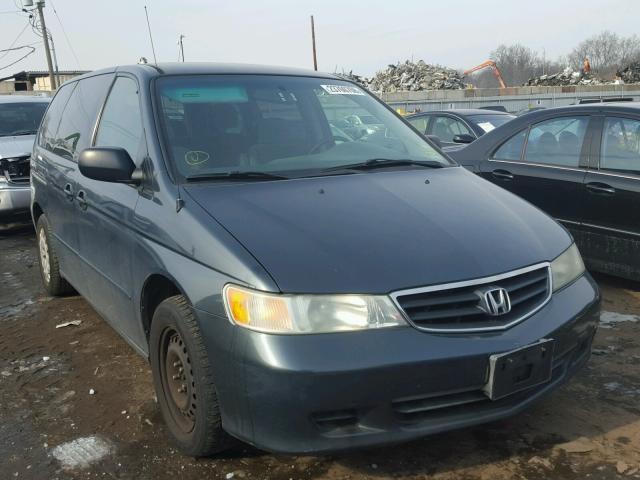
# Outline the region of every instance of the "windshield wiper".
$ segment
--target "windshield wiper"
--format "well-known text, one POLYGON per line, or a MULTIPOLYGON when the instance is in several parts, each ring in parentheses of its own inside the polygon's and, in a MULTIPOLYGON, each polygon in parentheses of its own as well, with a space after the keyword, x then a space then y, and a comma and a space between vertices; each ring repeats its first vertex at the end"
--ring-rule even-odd
POLYGON ((186 177, 186 181, 229 180, 284 180, 290 178, 285 176, 266 172, 252 171, 231 171, 233 172, 215 173, 207 173, 191 175, 186 177))
POLYGON ((37 131, 29 130, 20 130, 9 133, 9 136, 17 136, 30 135, 34 135, 36 132, 37 131))
POLYGON ((402 166, 419 166, 427 168, 442 168, 445 166, 441 163, 436 161, 421 161, 405 159, 390 159, 379 158, 375 159, 372 159, 362 162, 333 167, 322 170, 322 172, 327 172, 343 170, 371 170, 379 168, 402 166))

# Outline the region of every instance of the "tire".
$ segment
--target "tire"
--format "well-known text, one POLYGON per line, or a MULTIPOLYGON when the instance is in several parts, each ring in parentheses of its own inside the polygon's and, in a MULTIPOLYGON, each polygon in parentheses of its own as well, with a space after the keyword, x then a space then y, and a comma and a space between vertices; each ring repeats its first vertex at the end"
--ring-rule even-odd
POLYGON ((45 289, 50 296, 61 296, 73 292, 73 287, 61 276, 58 257, 52 239, 50 224, 44 214, 38 218, 36 229, 36 235, 38 251, 38 257, 41 276, 45 289))
POLYGON ((213 379, 212 371, 201 333, 190 306, 183 295, 168 298, 159 304, 153 315, 150 336, 150 358, 155 390, 162 415, 170 433, 178 447, 183 453, 196 457, 210 456, 226 449, 233 445, 232 438, 223 430, 219 405, 213 379))

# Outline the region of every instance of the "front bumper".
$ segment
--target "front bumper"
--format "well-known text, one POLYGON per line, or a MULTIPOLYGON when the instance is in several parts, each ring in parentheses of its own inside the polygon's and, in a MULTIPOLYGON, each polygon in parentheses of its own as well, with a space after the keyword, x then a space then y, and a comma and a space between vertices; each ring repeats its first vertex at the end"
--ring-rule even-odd
POLYGON ((322 452, 400 442, 439 432, 491 421, 515 414, 568 380, 588 360, 599 317, 599 293, 593 279, 587 274, 571 285, 556 293, 545 307, 523 322, 505 331, 479 334, 429 334, 410 327, 363 332, 310 335, 270 335, 222 324, 220 317, 204 318, 207 314, 197 312, 212 362, 225 429, 231 434, 262 449, 292 453, 322 452), (480 392, 488 376, 488 361, 491 354, 509 351, 536 342, 543 337, 556 339, 552 379, 547 383, 496 401, 490 400, 480 392))
POLYGON ((22 215, 29 215, 31 192, 29 184, 22 186, 23 185, 16 186, 4 183, 5 184, 0 184, 0 218, 4 218, 22 215))

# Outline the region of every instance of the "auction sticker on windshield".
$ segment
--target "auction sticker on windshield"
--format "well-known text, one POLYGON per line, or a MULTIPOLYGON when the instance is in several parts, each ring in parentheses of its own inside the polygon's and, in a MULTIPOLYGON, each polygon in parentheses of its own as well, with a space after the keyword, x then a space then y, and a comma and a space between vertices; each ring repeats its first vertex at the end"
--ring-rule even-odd
POLYGON ((327 93, 334 95, 366 95, 363 91, 357 87, 353 86, 337 85, 320 85, 327 93))
POLYGON ((477 125, 481 128, 487 133, 495 129, 495 127, 492 123, 488 122, 481 122, 477 125))

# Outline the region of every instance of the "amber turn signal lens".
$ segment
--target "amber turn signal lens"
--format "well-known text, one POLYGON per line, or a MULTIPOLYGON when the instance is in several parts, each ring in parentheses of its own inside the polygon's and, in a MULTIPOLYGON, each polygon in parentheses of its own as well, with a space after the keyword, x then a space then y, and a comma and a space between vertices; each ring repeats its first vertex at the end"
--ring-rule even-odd
POLYGON ((248 293, 235 289, 231 288, 227 292, 227 299, 233 319, 236 323, 247 324, 249 323, 249 316, 247 308, 248 293))

